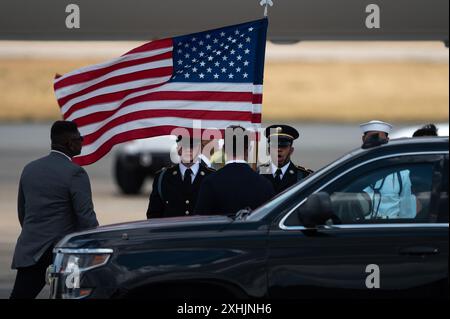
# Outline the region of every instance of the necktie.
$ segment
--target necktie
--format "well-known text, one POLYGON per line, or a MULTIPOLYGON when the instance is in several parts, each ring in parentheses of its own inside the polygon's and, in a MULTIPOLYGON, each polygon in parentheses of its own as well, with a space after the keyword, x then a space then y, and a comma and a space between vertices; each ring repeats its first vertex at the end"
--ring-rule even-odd
POLYGON ((190 169, 186 169, 185 174, 184 172, 183 182, 183 186, 188 187, 186 188, 190 188, 192 182, 191 180, 192 170, 190 169))
POLYGON ((281 182, 282 177, 281 179, 282 172, 281 169, 277 169, 275 173, 275 181, 274 185, 276 192, 278 192, 280 188, 281 182))
POLYGON ((275 179, 278 183, 281 182, 281 177, 282 173, 281 169, 278 168, 276 171, 275 175, 275 179))

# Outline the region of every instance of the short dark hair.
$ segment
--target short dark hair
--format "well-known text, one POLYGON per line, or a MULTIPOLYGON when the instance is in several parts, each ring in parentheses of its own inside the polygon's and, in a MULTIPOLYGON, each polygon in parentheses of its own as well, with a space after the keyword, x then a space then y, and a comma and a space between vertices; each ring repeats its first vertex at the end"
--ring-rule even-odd
POLYGON ((69 121, 64 121, 60 120, 53 123, 51 130, 50 136, 52 144, 63 144, 68 136, 72 134, 76 134, 78 132, 78 128, 76 123, 69 121))
POLYGON ((227 155, 235 157, 240 156, 242 157, 248 155, 249 143, 249 132, 244 128, 240 126, 230 126, 225 129, 225 143, 224 148, 227 155), (228 146, 231 142, 233 147, 228 146))
POLYGON ((421 128, 415 131, 413 135, 413 137, 430 136, 438 136, 437 132, 437 128, 434 124, 430 123, 430 124, 425 125, 421 128))

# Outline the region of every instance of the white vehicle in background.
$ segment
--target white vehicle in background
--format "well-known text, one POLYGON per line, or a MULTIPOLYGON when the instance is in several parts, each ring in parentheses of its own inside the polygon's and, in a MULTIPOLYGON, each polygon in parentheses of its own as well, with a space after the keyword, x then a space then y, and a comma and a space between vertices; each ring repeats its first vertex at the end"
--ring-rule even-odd
MULTIPOLYGON (((396 129, 391 133, 389 137, 392 139, 403 138, 412 137, 415 131, 421 128, 426 124, 424 123, 425 124, 405 127, 397 130, 396 129)), ((449 136, 449 123, 434 123, 437 128, 438 137, 439 136, 449 136)))
POLYGON ((140 193, 143 184, 146 178, 154 176, 156 172, 172 163, 170 153, 176 146, 176 140, 175 136, 162 136, 144 139, 140 139, 125 143, 119 148, 115 155, 114 171, 115 179, 121 191, 125 194, 136 194, 140 193))

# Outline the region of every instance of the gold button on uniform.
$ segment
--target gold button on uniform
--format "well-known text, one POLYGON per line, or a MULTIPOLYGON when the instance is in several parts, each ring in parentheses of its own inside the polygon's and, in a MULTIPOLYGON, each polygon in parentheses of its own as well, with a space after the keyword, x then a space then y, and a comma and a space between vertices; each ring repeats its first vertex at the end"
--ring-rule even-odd
POLYGON ((188 211, 186 211, 185 214, 188 215, 191 213, 188 211))
POLYGON ((187 199, 185 203, 188 204, 191 202, 188 200, 187 199))

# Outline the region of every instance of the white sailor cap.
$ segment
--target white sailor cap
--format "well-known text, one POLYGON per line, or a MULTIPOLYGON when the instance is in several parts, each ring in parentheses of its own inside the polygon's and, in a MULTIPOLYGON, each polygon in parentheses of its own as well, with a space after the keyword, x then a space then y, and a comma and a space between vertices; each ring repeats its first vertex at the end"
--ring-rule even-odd
POLYGON ((360 124, 360 127, 364 133, 372 131, 377 131, 384 132, 388 134, 390 133, 393 127, 391 124, 377 120, 373 120, 371 121, 366 123, 360 124))

